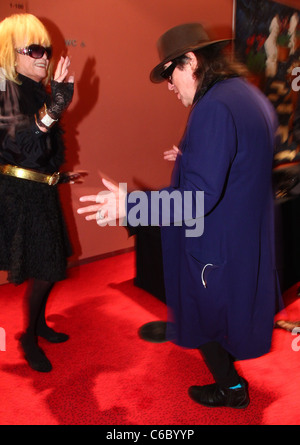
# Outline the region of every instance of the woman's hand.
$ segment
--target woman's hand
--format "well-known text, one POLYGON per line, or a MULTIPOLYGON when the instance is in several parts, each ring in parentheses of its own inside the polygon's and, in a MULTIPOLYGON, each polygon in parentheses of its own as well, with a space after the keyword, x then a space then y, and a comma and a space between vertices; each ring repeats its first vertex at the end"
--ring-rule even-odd
POLYGON ((68 56, 65 58, 61 57, 56 69, 54 76, 54 80, 51 81, 52 102, 48 109, 49 114, 53 119, 58 120, 61 115, 68 107, 72 100, 74 91, 74 76, 70 76, 67 82, 64 82, 68 74, 68 70, 70 65, 70 60, 68 56))
POLYGON ((64 82, 68 74, 68 70, 70 65, 70 60, 68 56, 65 58, 61 57, 56 69, 53 80, 51 82, 51 102, 49 106, 44 105, 38 112, 36 118, 36 124, 42 132, 46 132, 53 126, 70 104, 72 100, 74 92, 74 76, 69 77, 67 82, 64 82))
POLYGON ((115 225, 116 220, 124 218, 126 216, 125 201, 127 192, 108 180, 101 179, 107 190, 100 192, 96 195, 81 196, 80 202, 96 202, 96 204, 86 206, 78 209, 76 213, 81 214, 90 213, 84 218, 87 220, 96 220, 97 224, 101 226, 110 225, 108 224, 115 225))
POLYGON ((78 171, 72 172, 74 171, 70 172, 62 172, 60 175, 59 183, 79 184, 80 184, 84 181, 83 180, 82 178, 88 174, 86 171, 78 171))
POLYGON ((182 154, 181 153, 178 147, 174 145, 173 144, 173 148, 164 152, 164 160, 171 161, 176 161, 178 154, 182 154))
MULTIPOLYGON (((65 58, 61 57, 58 63, 54 76, 54 81, 59 82, 63 82, 67 76, 69 71, 70 63, 71 65, 70 59, 67 55, 65 58)), ((73 76, 69 76, 68 81, 70 83, 74 83, 74 76, 72 75, 73 76)))

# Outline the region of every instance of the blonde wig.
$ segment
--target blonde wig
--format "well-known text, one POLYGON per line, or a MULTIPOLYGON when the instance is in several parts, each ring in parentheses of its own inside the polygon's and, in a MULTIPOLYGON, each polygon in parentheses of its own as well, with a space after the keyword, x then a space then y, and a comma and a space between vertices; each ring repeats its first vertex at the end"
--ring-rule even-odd
MULTIPOLYGON (((47 47, 51 46, 51 38, 43 23, 32 14, 14 14, 4 19, 0 24, 0 66, 4 71, 6 79, 18 83, 17 78, 17 73, 15 68, 16 64, 16 53, 15 49, 27 47, 32 44, 38 44, 47 47)), ((45 84, 49 81, 51 74, 51 63, 49 63, 48 71, 48 75, 44 82, 45 84)))

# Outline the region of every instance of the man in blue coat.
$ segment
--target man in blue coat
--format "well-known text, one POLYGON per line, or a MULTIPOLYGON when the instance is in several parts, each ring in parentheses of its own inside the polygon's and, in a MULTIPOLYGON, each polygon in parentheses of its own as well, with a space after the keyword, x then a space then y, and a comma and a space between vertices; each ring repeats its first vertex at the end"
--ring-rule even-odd
MULTIPOLYGON (((167 80, 169 88, 186 107, 192 108, 176 161, 171 185, 163 190, 171 194, 176 191, 181 197, 181 209, 186 208, 185 201, 189 196, 189 204, 195 231, 191 231, 191 220, 180 219, 171 205, 168 225, 163 222, 163 209, 153 206, 154 194, 147 192, 147 213, 161 225, 166 299, 174 330, 174 342, 182 347, 199 348, 215 380, 215 384, 189 387, 189 395, 196 402, 206 406, 226 406, 245 409, 249 403, 248 385, 245 379, 238 375, 233 361, 258 357, 270 351, 274 319, 278 295, 274 251, 272 173, 272 167, 277 121, 275 111, 262 93, 245 81, 238 67, 227 60, 222 51, 227 41, 210 40, 200 23, 189 23, 169 29, 158 41, 160 63, 151 71, 150 79, 157 83, 167 80), (204 191, 204 226, 202 214, 197 213, 197 194, 204 191)), ((130 224, 130 214, 136 203, 131 194, 121 193, 112 184, 104 182, 114 195, 120 209, 127 207, 118 217, 126 216, 130 224)), ((105 221, 109 212, 109 203, 81 208, 80 213, 102 209, 97 215, 105 221)), ((91 197, 82 197, 81 201, 96 200, 91 197)), ((97 218, 94 214, 86 219, 97 218)), ((151 224, 149 216, 146 224, 151 224)))

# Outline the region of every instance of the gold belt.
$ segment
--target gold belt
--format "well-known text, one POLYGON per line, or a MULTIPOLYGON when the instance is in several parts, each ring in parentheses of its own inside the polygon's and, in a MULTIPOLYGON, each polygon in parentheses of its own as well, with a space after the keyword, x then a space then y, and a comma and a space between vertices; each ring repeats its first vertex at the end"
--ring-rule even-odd
POLYGON ((15 166, 7 164, 8 165, 0 165, 0 173, 3 174, 19 178, 47 184, 52 186, 58 184, 60 177, 60 173, 56 172, 51 175, 45 174, 31 170, 22 168, 15 166))

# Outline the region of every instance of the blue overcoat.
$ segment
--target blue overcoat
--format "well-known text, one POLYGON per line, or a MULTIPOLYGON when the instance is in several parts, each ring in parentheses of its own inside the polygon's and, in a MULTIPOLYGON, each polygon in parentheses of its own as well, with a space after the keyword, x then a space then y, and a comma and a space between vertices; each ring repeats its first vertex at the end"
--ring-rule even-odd
POLYGON ((280 298, 275 264, 273 216, 272 166, 277 125, 276 113, 264 95, 244 79, 237 77, 220 81, 207 91, 193 106, 181 144, 182 155, 178 157, 174 168, 172 184, 166 190, 170 192, 177 190, 183 195, 184 191, 204 191, 204 232, 198 237, 186 236, 186 226, 162 226, 162 244, 166 297, 171 319, 175 329, 174 342, 183 347, 196 348, 210 341, 217 341, 237 359, 246 359, 261 356, 270 350, 275 313, 280 298))

